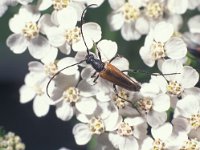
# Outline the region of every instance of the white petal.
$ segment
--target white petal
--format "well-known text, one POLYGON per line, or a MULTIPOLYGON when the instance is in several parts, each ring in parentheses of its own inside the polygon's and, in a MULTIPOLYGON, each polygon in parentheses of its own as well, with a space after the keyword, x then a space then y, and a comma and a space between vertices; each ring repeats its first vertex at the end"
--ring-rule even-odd
POLYGON ((149 31, 149 23, 145 18, 141 17, 139 18, 138 18, 136 22, 135 27, 138 32, 142 34, 147 34, 149 31))
POLYGON ((73 116, 74 113, 73 108, 74 107, 70 106, 70 103, 66 103, 65 102, 58 104, 56 107, 56 116, 60 119, 64 121, 66 121, 70 120, 73 116))
POLYGON ((25 26, 25 22, 23 21, 18 21, 23 19, 22 18, 20 15, 16 14, 17 15, 13 15, 15 16, 9 20, 9 27, 12 32, 17 33, 22 33, 22 30, 25 26))
POLYGON ((179 133, 181 132, 185 132, 188 133, 190 129, 190 127, 188 123, 188 120, 184 118, 180 117, 176 117, 178 118, 174 118, 172 121, 173 125, 175 131, 179 133))
POLYGON ((196 97, 192 95, 187 95, 187 96, 177 102, 177 108, 181 114, 181 116, 187 117, 185 118, 191 117, 192 114, 197 114, 197 113, 199 110, 200 104, 197 98, 198 97, 196 97))
POLYGON ((125 2, 125 0, 116 0, 118 1, 114 0, 108 0, 109 3, 112 9, 115 10, 121 7, 125 2))
POLYGON ((178 0, 180 1, 174 0, 168 0, 168 2, 167 6, 169 10, 173 13, 181 14, 185 13, 186 9, 187 11, 188 4, 188 0, 178 0))
POLYGON ((48 51, 48 52, 41 60, 44 64, 48 64, 54 62, 56 58, 58 53, 58 49, 51 46, 51 47, 48 51))
POLYGON ((29 51, 32 56, 37 59, 40 59, 44 57, 50 48, 50 44, 49 44, 47 39, 44 37, 39 35, 39 36, 31 41, 28 46, 29 51))
MULTIPOLYGON (((66 67, 77 63, 75 59, 72 57, 68 57, 64 58, 58 61, 57 65, 59 69, 62 69, 66 67)), ((62 71, 63 74, 68 75, 72 75, 77 73, 78 67, 79 66, 75 65, 73 66, 68 68, 62 71)))
POLYGON ((46 29, 47 31, 49 27, 50 28, 54 26, 54 24, 52 23, 50 14, 44 14, 40 19, 38 23, 39 28, 41 33, 46 34, 46 29))
POLYGON ((90 85, 87 81, 86 83, 86 80, 81 80, 78 85, 78 87, 80 90, 80 95, 87 97, 95 95, 98 91, 99 89, 96 88, 98 87, 94 85, 90 85))
POLYGON ((172 134, 172 130, 173 128, 171 124, 170 123, 166 123, 161 126, 157 128, 152 128, 151 131, 152 134, 155 139, 160 138, 161 140, 165 140, 172 134))
POLYGON ((43 72, 44 71, 44 67, 43 64, 38 61, 32 61, 28 63, 28 68, 30 72, 39 73, 43 72))
POLYGON ((103 62, 106 61, 110 60, 112 58, 116 55, 117 51, 117 46, 116 42, 114 42, 110 40, 102 40, 97 44, 97 48, 99 49, 101 56, 103 62))
POLYGON ((187 48, 186 45, 182 39, 177 37, 172 37, 174 38, 170 38, 170 40, 165 44, 165 48, 167 56, 173 59, 179 59, 185 57, 187 52, 187 48))
POLYGON ((32 5, 24 5, 20 8, 19 13, 20 17, 21 16, 23 21, 27 22, 31 21, 33 22, 37 22, 39 19, 41 14, 40 13, 37 9, 36 6, 32 5))
POLYGON ((153 83, 144 83, 144 85, 143 83, 140 91, 143 96, 146 96, 153 97, 157 94, 158 94, 160 90, 157 84, 153 83))
POLYGON ((135 28, 133 23, 126 23, 122 26, 121 33, 122 37, 127 41, 134 40, 138 40, 141 36, 141 34, 137 31, 133 28, 135 28))
POLYGON ((154 35, 154 38, 156 42, 160 42, 164 43, 172 36, 174 32, 174 28, 173 28, 172 24, 165 22, 161 22, 159 23, 155 26, 155 27, 153 35, 154 35))
POLYGON ((35 113, 37 117, 41 117, 46 115, 48 112, 50 107, 49 106, 49 105, 45 99, 46 98, 48 97, 44 96, 36 96, 33 102, 33 107, 34 113, 35 113))
POLYGON ((52 0, 39 0, 37 4, 38 10, 42 11, 48 9, 52 4, 52 0))
POLYGON ((120 142, 119 149, 122 150, 139 150, 139 146, 137 140, 133 137, 125 137, 123 142, 121 144, 120 142))
POLYGON ((107 19, 110 27, 112 31, 115 31, 121 29, 122 25, 124 24, 124 20, 123 15, 121 12, 116 12, 118 13, 113 13, 109 14, 107 19))
POLYGON ((195 86, 199 80, 199 75, 197 71, 190 66, 184 66, 183 71, 182 82, 182 86, 185 88, 191 88, 195 86))
POLYGON ((147 66, 152 67, 154 66, 155 62, 155 60, 153 60, 150 54, 150 48, 148 47, 143 47, 145 46, 141 47, 139 53, 143 61, 147 66))
POLYGON ((29 102, 30 101, 34 98, 35 94, 36 93, 32 90, 33 89, 25 85, 24 85, 22 86, 21 86, 19 90, 20 98, 20 103, 23 103, 21 104, 29 102))
POLYGON ((129 61, 124 57, 118 57, 116 58, 110 63, 119 69, 120 70, 128 70, 129 68, 129 61))
POLYGON ((105 1, 103 0, 89 0, 91 1, 86 1, 87 3, 87 5, 95 4, 96 5, 91 8, 95 7, 94 8, 101 6, 100 5, 105 1))
POLYGON ((157 111, 158 112, 162 112, 167 111, 170 107, 170 97, 166 94, 160 94, 156 96, 153 100, 153 109, 157 111))
POLYGON ((53 28, 49 28, 45 30, 50 44, 51 44, 56 47, 62 46, 66 41, 65 38, 64 34, 65 32, 63 29, 55 27, 51 27, 53 28))
POLYGON ((68 7, 61 10, 57 12, 57 20, 59 25, 66 29, 70 28, 75 27, 75 26, 77 23, 77 14, 76 10, 72 7, 68 6, 68 7))
POLYGON ((100 25, 96 23, 92 22, 87 23, 83 24, 82 28, 83 32, 83 36, 87 36, 89 38, 94 42, 96 42, 100 40, 101 38, 101 34, 102 34, 100 25))
POLYGON ((191 18, 190 19, 188 22, 188 26, 191 33, 200 33, 200 28, 199 30, 200 22, 200 15, 197 15, 191 18))
POLYGON ((166 112, 161 112, 151 111, 151 112, 147 114, 147 121, 150 126, 154 128, 156 128, 161 125, 167 120, 167 116, 166 112))
POLYGON ((89 129, 88 125, 80 123, 78 124, 77 124, 73 127, 73 131, 72 131, 74 135, 75 140, 78 145, 83 145, 87 144, 90 140, 92 136, 92 135, 89 129))
POLYGON ((96 99, 91 98, 93 97, 90 97, 86 98, 80 98, 82 99, 75 104, 78 111, 84 114, 90 115, 93 114, 97 106, 97 104, 95 100, 96 99))
POLYGON ((13 34, 9 36, 6 41, 7 46, 11 49, 14 53, 19 54, 23 53, 26 49, 28 44, 28 41, 20 34, 13 34))

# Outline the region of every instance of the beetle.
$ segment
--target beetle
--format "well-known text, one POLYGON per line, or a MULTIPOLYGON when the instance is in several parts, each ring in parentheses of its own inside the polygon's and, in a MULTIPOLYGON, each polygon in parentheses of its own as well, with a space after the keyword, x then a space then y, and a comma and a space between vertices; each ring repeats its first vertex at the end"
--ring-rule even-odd
MULTIPOLYGON (((94 54, 92 54, 90 53, 84 38, 82 26, 83 22, 83 18, 85 13, 88 8, 96 4, 90 4, 92 5, 88 5, 83 11, 81 18, 81 25, 80 29, 84 44, 86 46, 87 50, 87 54, 84 59, 79 62, 63 68, 64 69, 59 70, 56 74, 53 75, 47 84, 46 91, 47 95, 50 97, 49 93, 48 92, 48 87, 51 81, 60 73, 64 70, 71 67, 82 63, 85 62, 88 64, 90 64, 95 71, 95 73, 90 77, 94 77, 98 72, 98 74, 94 80, 95 83, 99 76, 100 77, 112 83, 113 83, 114 90, 116 95, 121 98, 117 93, 116 85, 120 86, 121 87, 130 91, 139 91, 141 87, 140 83, 135 80, 131 79, 129 76, 122 72, 126 72, 124 71, 120 71, 118 68, 111 64, 111 60, 112 61, 117 57, 119 57, 119 55, 117 55, 114 57, 108 62, 102 62, 100 51, 96 48, 98 53, 98 57, 100 58, 95 58, 94 54)), ((128 101, 127 99, 126 101, 128 101)))

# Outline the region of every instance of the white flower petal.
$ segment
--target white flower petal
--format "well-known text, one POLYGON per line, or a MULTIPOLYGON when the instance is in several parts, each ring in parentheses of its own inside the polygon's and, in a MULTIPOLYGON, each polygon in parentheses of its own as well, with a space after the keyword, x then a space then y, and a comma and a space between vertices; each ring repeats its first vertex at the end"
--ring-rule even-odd
POLYGON ((137 140, 132 136, 133 137, 128 137, 124 138, 124 141, 120 144, 119 145, 119 149, 122 150, 139 150, 139 146, 137 140))
POLYGON ((157 128, 152 128, 151 131, 152 134, 155 140, 156 139, 158 138, 162 140, 166 140, 172 133, 172 129, 173 129, 172 125, 170 123, 166 123, 161 126, 157 128))
POLYGON ((166 112, 161 112, 151 111, 151 112, 147 114, 147 121, 150 126, 154 128, 156 128, 161 125, 167 120, 167 116, 166 112))
POLYGON ((174 38, 170 38, 170 40, 165 44, 165 48, 167 56, 173 59, 179 59, 185 57, 187 52, 187 48, 186 45, 182 39, 177 37, 172 37, 174 38))
POLYGON ((88 125, 80 123, 76 124, 73 128, 73 131, 72 131, 74 135, 75 140, 78 145, 83 145, 87 144, 90 140, 92 136, 92 135, 89 129, 88 125))
POLYGON ((166 94, 160 94, 156 96, 153 100, 153 109, 157 111, 158 112, 162 112, 167 111, 170 107, 170 97, 166 94))
POLYGON ((44 67, 42 63, 38 61, 32 61, 28 63, 28 68, 30 72, 36 73, 40 73, 44 71, 44 67))
POLYGON ((34 100, 33 101, 33 107, 34 113, 35 113, 37 117, 41 117, 46 115, 48 112, 50 107, 49 106, 49 105, 45 99, 48 97, 44 96, 36 96, 34 100))
POLYGON ((59 25, 66 29, 68 29, 74 27, 75 27, 75 26, 77 23, 77 13, 75 9, 73 7, 69 6, 68 7, 58 11, 57 14, 57 20, 59 25))
POLYGON ((122 25, 121 33, 122 37, 127 41, 134 40, 138 40, 141 36, 141 34, 137 31, 133 28, 135 28, 133 23, 124 23, 123 27, 122 25))
POLYGON ((9 20, 9 27, 12 32, 20 34, 18 33, 22 33, 22 29, 25 27, 25 23, 22 19, 22 18, 19 14, 15 14, 17 15, 13 15, 15 16, 9 20), (21 20, 23 21, 18 21, 21 20))
POLYGON ((84 114, 90 115, 93 114, 97 106, 97 104, 95 100, 96 99, 94 99, 91 97, 86 98, 82 97, 80 101, 79 101, 75 104, 78 111, 84 114))
POLYGON ((157 94, 158 94, 160 90, 157 84, 153 83, 144 83, 144 85, 143 83, 140 91, 143 96, 146 96, 153 97, 157 94))
POLYGON ((86 36, 92 40, 94 42, 96 42, 100 40, 101 38, 101 34, 102 34, 100 25, 96 23, 92 22, 87 23, 83 24, 82 28, 83 32, 83 33, 84 38, 86 36))
POLYGON ((121 29, 124 23, 124 21, 123 14, 120 12, 116 12, 118 13, 113 13, 109 14, 107 19, 110 27, 112 31, 115 31, 121 29))
POLYGON ((28 45, 28 41, 20 34, 13 34, 9 36, 6 41, 7 46, 11 49, 14 53, 19 54, 23 53, 26 49, 28 45))
MULTIPOLYGON (((97 48, 99 49, 103 63, 105 61, 107 61, 111 59, 116 55, 117 51, 117 46, 116 42, 114 42, 110 40, 102 40, 97 44, 97 48)), ((97 51, 96 52, 97 54, 97 51)))
POLYGON ((46 31, 50 28, 54 26, 53 21, 52 23, 50 14, 44 14, 40 19, 38 23, 39 28, 41 33, 46 34, 46 31))
POLYGON ((38 0, 37 6, 38 8, 38 10, 42 11, 48 9, 52 4, 52 0, 38 0))
POLYGON ((49 50, 50 48, 50 44, 49 44, 47 39, 44 37, 39 35, 38 37, 34 39, 29 43, 28 48, 30 53, 34 58, 39 59, 43 58, 49 50))
POLYGON ((155 62, 155 60, 153 60, 150 54, 150 48, 143 46, 142 48, 141 46, 139 53, 143 61, 147 66, 152 67, 154 66, 155 62))
POLYGON ((21 104, 29 102, 30 101, 34 98, 35 94, 36 93, 32 90, 33 89, 25 85, 24 85, 22 86, 21 86, 19 90, 20 98, 20 103, 23 103, 21 104))
POLYGON ((174 0, 168 0, 167 6, 169 10, 173 13, 181 14, 185 13, 186 9, 187 11, 188 3, 189 3, 188 0, 178 0, 180 1, 174 0))
POLYGON ((80 95, 87 97, 91 96, 96 95, 96 94, 98 91, 99 90, 96 85, 91 85, 87 82, 85 81, 87 80, 81 80, 78 85, 78 87, 80 90, 80 95))
POLYGON ((54 47, 51 46, 49 50, 48 49, 48 53, 40 60, 45 64, 48 64, 54 62, 56 58, 58 53, 58 49, 54 47))
POLYGON ((125 2, 125 0, 116 0, 118 1, 114 0, 108 0, 109 3, 112 9, 115 10, 121 7, 125 2))
POLYGON ((56 107, 56 116, 60 119, 64 121, 66 121, 70 120, 73 116, 74 113, 73 108, 74 107, 70 106, 70 103, 66 103, 65 102, 58 104, 56 107))
POLYGON ((197 15, 191 18, 190 19, 188 22, 188 26, 191 33, 200 33, 200 28, 199 30, 200 22, 200 15, 197 15))
POLYGON ((174 32, 174 28, 173 28, 172 24, 165 22, 161 22, 157 24, 154 29, 153 35, 156 42, 160 42, 164 43, 172 36, 174 32))
POLYGON ((197 71, 190 66, 184 66, 183 71, 182 82, 182 86, 185 88, 191 88, 195 86, 199 80, 199 75, 197 71))
POLYGON ((135 27, 138 32, 143 35, 143 34, 147 34, 149 31, 149 23, 145 18, 141 17, 139 18, 138 18, 135 24, 135 27))

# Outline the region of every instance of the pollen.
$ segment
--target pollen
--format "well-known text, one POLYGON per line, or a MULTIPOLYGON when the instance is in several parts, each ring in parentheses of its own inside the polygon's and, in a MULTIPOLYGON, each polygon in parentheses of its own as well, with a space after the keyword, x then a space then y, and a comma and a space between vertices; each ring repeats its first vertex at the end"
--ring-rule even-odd
POLYGON ((182 87, 181 84, 176 81, 169 81, 168 85, 167 86, 167 91, 171 94, 175 95, 179 95, 182 91, 182 87))
POLYGON ((163 15, 164 9, 163 4, 155 1, 150 1, 147 5, 145 11, 146 16, 148 16, 150 18, 156 20, 154 19, 158 19, 162 17, 163 15))
POLYGON ((55 10, 60 10, 67 7, 69 5, 70 1, 71 0, 52 0, 52 3, 55 10))
POLYGON ((123 90, 118 91, 118 96, 116 95, 115 94, 113 100, 115 104, 118 108, 124 108, 126 105, 126 100, 128 100, 129 96, 127 92, 126 91, 122 89, 123 90))
POLYGON ((76 27, 73 29, 66 30, 65 37, 66 40, 70 45, 79 41, 81 37, 81 35, 80 28, 76 27))
POLYGON ((182 150, 199 150, 200 148, 200 147, 197 140, 195 139, 189 139, 183 143, 185 144, 179 149, 182 150))
POLYGON ((46 65, 45 64, 44 69, 46 74, 50 77, 51 77, 57 73, 58 69, 56 64, 54 63, 50 63, 46 65))
POLYGON ((123 14, 126 22, 134 21, 137 20, 140 14, 140 12, 139 8, 134 7, 133 5, 127 2, 127 3, 124 4, 123 9, 123 14))
POLYGON ((121 124, 120 122, 119 128, 118 126, 117 133, 121 136, 132 136, 133 134, 133 127, 128 124, 129 123, 122 122, 121 124))
POLYGON ((90 121, 89 125, 90 131, 94 134, 101 135, 99 134, 104 133, 105 129, 102 119, 99 117, 93 117, 90 121))
POLYGON ((151 55, 154 60, 159 60, 157 59, 164 58, 166 56, 164 47, 164 43, 154 41, 151 46, 150 48, 151 50, 151 55))
POLYGON ((142 111, 146 113, 149 113, 147 112, 151 111, 153 104, 152 99, 149 97, 144 97, 144 98, 138 101, 137 104, 142 111))
POLYGON ((36 95, 41 96, 45 93, 44 92, 40 86, 39 85, 35 85, 33 88, 36 94, 36 95))
POLYGON ((25 38, 26 36, 27 40, 29 40, 33 39, 38 36, 39 32, 39 29, 36 23, 32 22, 28 22, 27 24, 26 22, 24 29, 23 27, 22 32, 25 38))
POLYGON ((190 116, 192 117, 188 118, 188 120, 191 126, 195 129, 200 128, 200 113, 198 114, 194 114, 190 116))
POLYGON ((70 87, 66 89, 63 93, 63 97, 66 102, 73 103, 77 102, 79 99, 79 90, 77 88, 73 87, 70 87))
POLYGON ((151 149, 156 150, 164 150, 165 148, 165 144, 162 140, 161 142, 161 139, 158 139, 154 140, 153 144, 153 148, 151 149))

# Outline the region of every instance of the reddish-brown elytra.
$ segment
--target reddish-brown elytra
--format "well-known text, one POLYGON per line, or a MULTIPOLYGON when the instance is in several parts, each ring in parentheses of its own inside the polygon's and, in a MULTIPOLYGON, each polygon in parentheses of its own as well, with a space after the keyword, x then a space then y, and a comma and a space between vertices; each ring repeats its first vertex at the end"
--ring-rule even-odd
MULTIPOLYGON (((141 87, 139 83, 135 80, 132 79, 110 63, 113 59, 114 60, 117 56, 113 58, 108 62, 104 63, 101 59, 101 55, 98 49, 97 50, 99 59, 95 58, 95 56, 94 55, 90 53, 84 38, 83 33, 82 26, 83 22, 83 18, 84 14, 88 8, 96 4, 92 4, 92 5, 87 6, 84 10, 81 17, 81 34, 85 45, 87 49, 87 54, 84 60, 82 60, 79 62, 66 67, 58 71, 50 80, 47 85, 46 90, 48 96, 50 97, 48 93, 48 87, 51 81, 57 75, 65 69, 82 63, 85 62, 88 64, 89 64, 94 68, 95 72, 93 75, 94 77, 96 73, 99 73, 94 80, 94 83, 98 78, 99 76, 104 79, 113 83, 115 89, 115 93, 116 91, 115 85, 117 85, 128 90, 133 91, 139 91, 141 87)), ((117 93, 116 94, 117 96, 117 93)))

